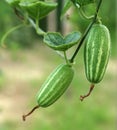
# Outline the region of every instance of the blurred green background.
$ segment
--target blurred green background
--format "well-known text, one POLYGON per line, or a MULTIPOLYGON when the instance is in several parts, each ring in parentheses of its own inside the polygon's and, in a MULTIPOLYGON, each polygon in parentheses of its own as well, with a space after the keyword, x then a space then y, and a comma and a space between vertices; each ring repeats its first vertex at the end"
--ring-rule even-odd
MULTIPOLYGON (((57 55, 54 51, 43 44, 39 36, 36 34, 34 29, 26 27, 18 30, 9 35, 6 40, 7 48, 0 48, 0 130, 115 130, 117 122, 117 114, 116 109, 117 105, 116 101, 117 97, 117 58, 116 60, 117 54, 116 52, 117 48, 117 38, 116 40, 117 33, 117 29, 115 13, 117 9, 116 8, 115 0, 109 1, 103 0, 103 2, 100 11, 100 15, 102 18, 102 22, 109 28, 112 40, 111 58, 110 59, 106 73, 102 82, 97 84, 91 96, 82 102, 79 99, 80 95, 84 94, 88 91, 90 84, 86 79, 84 71, 83 56, 83 46, 76 58, 76 62, 74 66, 75 72, 75 76, 72 83, 69 88, 66 92, 56 103, 51 106, 47 108, 41 108, 36 111, 28 118, 26 122, 23 122, 21 117, 23 113, 27 113, 32 107, 36 105, 36 95, 41 85, 49 74, 56 66, 62 62, 64 62, 59 55, 57 55)), ((15 15, 11 7, 3 0, 0 0, 0 39, 6 31, 16 25, 20 24, 21 22, 15 15)), ((85 28, 86 28, 90 21, 84 20, 77 12, 75 8, 74 11, 70 17, 70 22, 73 30, 77 29, 83 32, 85 28)), ((67 53, 69 57, 73 52, 76 47, 74 47, 67 53)), ((88 12, 93 13, 91 5, 87 7, 88 12)))

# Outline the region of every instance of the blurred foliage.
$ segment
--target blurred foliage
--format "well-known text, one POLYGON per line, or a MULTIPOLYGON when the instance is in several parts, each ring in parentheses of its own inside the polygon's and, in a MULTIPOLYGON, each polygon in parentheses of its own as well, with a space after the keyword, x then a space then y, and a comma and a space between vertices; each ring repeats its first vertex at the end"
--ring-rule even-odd
MULTIPOLYGON (((17 30, 16 30, 9 35, 8 36, 5 41, 5 44, 9 47, 15 46, 14 42, 17 43, 18 46, 21 47, 31 47, 33 46, 33 42, 37 39, 35 38, 38 38, 36 34, 34 29, 30 27, 25 26, 27 27, 25 27, 21 28, 17 30)), ((1 17, 0 24, 0 30, 3 30, 1 31, 0 32, 0 41, 2 37, 8 30, 9 30, 13 27, 18 25, 22 23, 22 21, 18 18, 14 12, 14 10, 4 1, 6 0, 1 0, 0 3, 0 19, 1 17)))
POLYGON ((0 92, 3 88, 4 89, 5 84, 7 79, 6 78, 2 70, 0 68, 0 92))

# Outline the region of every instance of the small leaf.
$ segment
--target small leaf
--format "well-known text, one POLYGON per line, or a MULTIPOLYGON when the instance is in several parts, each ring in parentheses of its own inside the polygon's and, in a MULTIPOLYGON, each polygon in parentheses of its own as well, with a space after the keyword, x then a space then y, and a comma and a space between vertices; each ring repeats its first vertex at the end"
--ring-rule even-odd
POLYGON ((47 33, 44 37, 44 43, 45 43, 50 47, 56 50, 57 50, 61 49, 61 45, 65 44, 63 43, 64 41, 63 37, 59 34, 61 33, 52 32, 47 33))
POLYGON ((55 50, 64 51, 68 50, 70 48, 76 44, 80 38, 80 33, 78 32, 74 32, 70 34, 69 34, 66 36, 64 37, 60 35, 62 34, 58 33, 54 32, 55 33, 52 32, 50 32, 45 35, 44 36, 44 43, 45 43, 50 47, 55 50))
POLYGON ((68 34, 64 39, 65 45, 66 43, 73 44, 77 43, 80 38, 80 36, 81 36, 79 32, 75 32, 68 34))
POLYGON ((57 5, 57 3, 53 2, 46 2, 35 0, 26 1, 28 0, 22 0, 19 5, 28 13, 29 17, 31 17, 33 19, 37 19, 37 16, 40 20, 41 19, 47 15, 49 14, 47 13, 49 13, 55 9, 57 5))

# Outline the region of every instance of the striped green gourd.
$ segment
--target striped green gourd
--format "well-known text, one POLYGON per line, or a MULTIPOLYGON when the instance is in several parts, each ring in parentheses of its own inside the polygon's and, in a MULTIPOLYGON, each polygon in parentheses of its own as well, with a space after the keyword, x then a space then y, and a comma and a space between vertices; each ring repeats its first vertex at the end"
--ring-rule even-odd
POLYGON ((47 107, 52 104, 63 94, 70 84, 72 80, 74 75, 74 71, 73 71, 72 67, 66 64, 62 64, 58 66, 49 76, 40 89, 40 90, 37 95, 37 101, 39 105, 39 107, 47 107))
POLYGON ((85 69, 86 76, 88 80, 92 83, 98 83, 102 80, 106 70, 109 58, 110 52, 110 35, 109 31, 105 25, 99 24, 94 24, 88 34, 85 41, 84 55, 85 69))
POLYGON ((37 95, 37 99, 38 105, 33 108, 29 113, 22 116, 23 121, 25 121, 27 116, 28 116, 34 112, 32 111, 36 111, 34 110, 40 107, 47 107, 54 103, 56 100, 60 98, 60 97, 65 91, 69 86, 72 80, 74 75, 74 71, 70 65, 66 64, 62 64, 60 65, 51 73, 47 79, 43 84, 40 89, 37 95))

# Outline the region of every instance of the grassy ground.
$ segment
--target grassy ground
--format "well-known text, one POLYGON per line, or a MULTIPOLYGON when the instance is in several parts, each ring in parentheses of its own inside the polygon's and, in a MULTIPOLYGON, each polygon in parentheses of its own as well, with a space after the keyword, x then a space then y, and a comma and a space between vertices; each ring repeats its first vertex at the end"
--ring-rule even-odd
POLYGON ((85 94, 88 90, 90 84, 85 78, 83 62, 82 55, 82 49, 76 59, 76 63, 74 66, 75 72, 75 76, 71 85, 64 95, 54 104, 47 108, 41 108, 36 111, 28 118, 26 122, 23 122, 21 117, 23 113, 27 113, 32 107, 36 105, 36 95, 41 85, 52 70, 59 64, 64 61, 55 53, 46 47, 40 46, 30 50, 17 50, 17 52, 0 49, 0 54, 0 112, 0 130, 115 130, 117 118, 116 109, 117 88, 116 87, 117 81, 116 76, 117 78, 117 60, 111 58, 108 66, 107 71, 103 80, 100 84, 97 84, 91 96, 82 102, 79 100, 80 94, 85 94))

